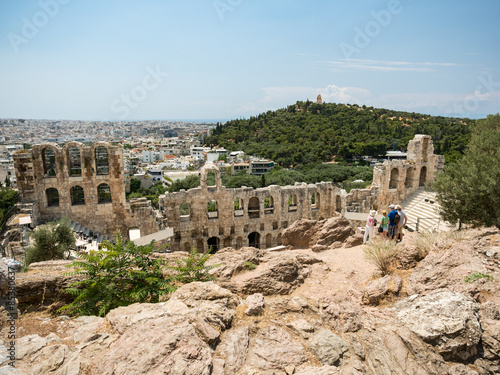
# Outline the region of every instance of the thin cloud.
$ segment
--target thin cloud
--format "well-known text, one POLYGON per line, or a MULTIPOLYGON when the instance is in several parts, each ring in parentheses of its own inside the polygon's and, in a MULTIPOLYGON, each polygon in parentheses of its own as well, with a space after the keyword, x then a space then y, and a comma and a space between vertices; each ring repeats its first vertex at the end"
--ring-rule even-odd
POLYGON ((322 63, 326 63, 332 65, 337 68, 352 69, 356 70, 379 71, 390 72, 399 71, 422 72, 431 72, 436 70, 433 68, 446 67, 453 67, 459 65, 454 63, 426 62, 389 61, 353 59, 345 59, 343 60, 319 61, 322 63))

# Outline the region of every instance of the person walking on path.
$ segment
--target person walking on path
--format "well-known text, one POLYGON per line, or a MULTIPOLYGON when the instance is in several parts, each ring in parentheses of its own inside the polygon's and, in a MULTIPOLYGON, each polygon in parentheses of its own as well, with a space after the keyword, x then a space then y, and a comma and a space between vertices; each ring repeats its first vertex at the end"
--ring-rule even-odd
POLYGON ((367 237, 369 238, 368 241, 369 242, 373 241, 372 240, 373 232, 375 223, 375 219, 376 211, 372 210, 368 216, 367 219, 366 223, 364 236, 363 240, 363 244, 367 242, 367 237))

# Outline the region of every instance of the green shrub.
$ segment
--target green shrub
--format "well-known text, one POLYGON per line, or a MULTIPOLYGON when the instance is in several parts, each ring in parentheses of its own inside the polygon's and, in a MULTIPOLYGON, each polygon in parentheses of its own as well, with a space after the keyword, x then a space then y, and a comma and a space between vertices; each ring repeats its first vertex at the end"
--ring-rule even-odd
POLYGON ((166 268, 174 271, 178 280, 183 283, 189 283, 195 281, 212 281, 216 279, 209 271, 219 266, 219 265, 206 266, 205 263, 209 260, 212 255, 208 252, 204 253, 200 253, 194 246, 187 257, 173 260, 175 264, 174 266, 168 265, 166 268))
POLYGON ((34 242, 33 245, 26 249, 25 260, 26 265, 36 262, 58 259, 65 259, 69 257, 71 250, 75 250, 75 236, 70 226, 70 222, 68 218, 64 218, 57 222, 52 222, 39 227, 31 233, 31 237, 34 242))
POLYGON ((487 274, 479 273, 481 272, 476 272, 472 274, 463 278, 466 283, 471 283, 475 281, 476 280, 483 278, 486 278, 490 280, 493 280, 493 276, 487 274))
POLYGON ((149 302, 154 303, 159 301, 160 296, 169 294, 176 290, 175 283, 180 278, 176 275, 165 277, 162 271, 166 262, 161 258, 154 259, 150 256, 154 249, 153 242, 145 246, 137 246, 131 241, 124 242, 121 235, 116 235, 115 244, 104 240, 102 251, 93 251, 79 255, 80 259, 73 262, 71 266, 75 270, 67 274, 80 276, 84 279, 73 283, 65 291, 77 297, 72 303, 63 307, 58 311, 66 311, 80 315, 92 315, 105 316, 110 310, 120 306, 125 306, 137 302, 149 302))

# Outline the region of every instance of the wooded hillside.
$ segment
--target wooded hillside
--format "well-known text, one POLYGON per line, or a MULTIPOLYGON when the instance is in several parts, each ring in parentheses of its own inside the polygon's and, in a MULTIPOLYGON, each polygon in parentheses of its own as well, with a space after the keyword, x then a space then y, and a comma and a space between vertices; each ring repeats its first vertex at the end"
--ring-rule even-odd
POLYGON ((231 150, 242 150, 251 155, 256 155, 271 159, 284 166, 330 161, 335 157, 347 160, 355 156, 368 155, 372 156, 385 155, 386 150, 404 150, 415 134, 427 134, 433 137, 435 153, 444 155, 447 162, 453 162, 462 156, 470 136, 470 126, 475 124, 476 120, 427 115, 361 106, 330 103, 319 104, 309 101, 296 103, 285 108, 253 116, 248 119, 230 120, 223 125, 218 124, 211 136, 204 141, 208 145, 218 145, 231 150))

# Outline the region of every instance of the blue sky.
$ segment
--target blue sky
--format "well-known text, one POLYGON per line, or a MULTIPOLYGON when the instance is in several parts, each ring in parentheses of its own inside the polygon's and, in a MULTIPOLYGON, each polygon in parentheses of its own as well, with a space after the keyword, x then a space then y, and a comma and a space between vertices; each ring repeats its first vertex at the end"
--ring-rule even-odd
POLYGON ((81 119, 85 120, 200 119, 222 120, 244 117, 283 107, 299 100, 314 99, 320 93, 326 102, 349 103, 439 115, 480 117, 500 111, 500 24, 497 19, 500 12, 500 0, 420 0, 358 1, 318 0, 311 2, 292 0, 85 0, 2 0, 0 4, 0 118, 81 119))

